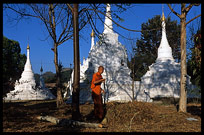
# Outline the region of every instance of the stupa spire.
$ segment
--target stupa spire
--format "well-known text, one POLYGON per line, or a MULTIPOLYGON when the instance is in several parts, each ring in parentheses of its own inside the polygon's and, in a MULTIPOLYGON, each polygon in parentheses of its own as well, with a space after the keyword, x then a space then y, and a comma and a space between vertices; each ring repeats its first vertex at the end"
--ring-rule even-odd
POLYGON ((41 71, 40 78, 40 86, 41 88, 45 88, 44 80, 42 74, 43 70, 42 66, 42 62, 41 60, 41 64, 40 73, 41 71))
MULTIPOLYGON (((30 67, 31 63, 30 65, 30 51, 29 40, 29 36, 28 38, 27 51, 27 60, 25 66, 26 68, 26 65, 30 67)), ((24 70, 25 70, 25 69, 24 68, 24 70)))
POLYGON ((25 63, 24 71, 27 70, 32 71, 30 60, 30 47, 28 42, 27 49, 27 56, 26 65, 25 63))
POLYGON ((157 60, 164 60, 168 59, 173 60, 172 51, 172 50, 168 42, 166 35, 166 31, 165 26, 166 26, 164 13, 162 10, 162 19, 161 17, 162 25, 162 36, 159 48, 158 49, 158 53, 157 60))
POLYGON ((35 84, 34 74, 32 70, 32 66, 30 60, 30 47, 28 43, 27 48, 27 58, 26 63, 24 67, 24 70, 19 81, 19 82, 27 80, 25 81, 31 81, 34 86, 35 84))
POLYGON ((91 37, 94 37, 95 35, 93 28, 92 30, 91 37))
POLYGON ((41 61, 41 66, 40 71, 42 76, 43 69, 42 67, 42 63, 41 61))
POLYGON ((110 11, 111 7, 110 4, 107 3, 106 6, 106 13, 104 25, 104 32, 102 33, 112 33, 113 31, 112 20, 111 13, 111 9, 110 11))
POLYGON ((94 40, 95 34, 92 28, 91 39, 91 49, 90 49, 91 51, 94 45, 94 40))

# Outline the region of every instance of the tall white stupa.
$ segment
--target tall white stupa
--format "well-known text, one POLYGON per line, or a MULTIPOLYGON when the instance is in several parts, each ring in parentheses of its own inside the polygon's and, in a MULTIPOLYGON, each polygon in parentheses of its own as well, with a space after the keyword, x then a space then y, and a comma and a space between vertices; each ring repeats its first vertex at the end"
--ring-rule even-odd
POLYGON ((14 90, 7 93, 6 97, 4 97, 4 100, 8 101, 9 100, 41 100, 50 99, 54 99, 56 98, 49 90, 44 87, 43 86, 42 88, 44 82, 41 82, 42 81, 42 77, 40 82, 43 84, 41 86, 41 87, 36 87, 35 79, 34 78, 34 74, 32 70, 32 66, 30 60, 30 48, 28 43, 27 48, 27 56, 26 65, 25 63, 23 74, 22 72, 21 77, 18 82, 18 80, 17 79, 15 85, 15 89, 14 90))
MULTIPOLYGON (((92 39, 90 52, 89 53, 88 58, 83 60, 83 64, 80 68, 80 103, 92 102, 91 91, 90 86, 92 78, 93 73, 97 72, 99 66, 104 66, 104 73, 101 75, 106 79, 105 84, 102 84, 102 88, 107 92, 104 96, 105 102, 114 101, 125 102, 132 101, 133 96, 132 87, 132 79, 130 76, 130 70, 127 66, 127 55, 126 48, 118 40, 118 34, 113 32, 113 27, 111 17, 111 8, 110 4, 106 4, 106 15, 104 23, 104 31, 100 36, 100 40, 94 44, 94 35, 92 30, 91 39, 92 39)), ((136 97, 138 101, 147 101, 147 102, 151 101, 149 97, 141 90, 135 94, 134 100, 136 97)), ((70 97, 67 102, 71 102, 72 90, 70 80, 68 83, 70 87, 70 97)), ((71 80, 73 83, 73 74, 71 80)))
POLYGON ((158 55, 156 60, 159 61, 165 61, 167 60, 174 61, 174 59, 172 55, 172 50, 168 42, 166 35, 166 26, 164 13, 162 13, 162 20, 161 18, 162 24, 162 36, 159 48, 158 49, 158 55))

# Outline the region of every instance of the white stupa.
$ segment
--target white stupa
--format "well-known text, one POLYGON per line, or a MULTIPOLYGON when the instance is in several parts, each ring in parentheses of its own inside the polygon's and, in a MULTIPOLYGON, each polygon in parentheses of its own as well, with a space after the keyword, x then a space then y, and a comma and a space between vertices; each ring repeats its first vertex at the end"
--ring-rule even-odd
POLYGON ((158 55, 156 61, 165 61, 167 60, 174 61, 174 59, 172 55, 172 50, 168 42, 166 35, 166 30, 165 25, 166 27, 165 21, 165 17, 163 12, 162 15, 162 20, 161 18, 162 24, 162 36, 159 48, 158 49, 158 55))
POLYGON ((5 100, 39 100, 52 99, 57 98, 48 90, 50 89, 46 89, 43 84, 45 84, 44 83, 41 76, 41 82, 40 80, 41 85, 40 87, 36 87, 36 85, 33 72, 32 70, 32 66, 30 60, 30 48, 28 43, 27 48, 27 58, 26 63, 24 67, 24 70, 19 81, 17 79, 15 84, 15 88, 14 90, 9 92, 4 99, 5 100))
POLYGON ((34 74, 32 70, 32 66, 30 60, 30 48, 28 43, 27 48, 27 58, 26 63, 24 67, 24 70, 19 81, 20 84, 25 82, 29 82, 29 83, 31 87, 35 87, 36 85, 34 77, 34 74))
MULTIPOLYGON (((166 36, 165 21, 164 13, 162 13, 162 36, 159 48, 158 49, 158 55, 156 61, 156 62, 149 66, 149 69, 146 73, 141 79, 141 88, 145 90, 145 92, 151 97, 149 98, 166 97, 170 97, 179 98, 180 96, 180 63, 175 62, 175 61, 172 55, 172 51, 171 47, 170 47, 166 36)), ((187 89, 190 90, 194 89, 195 87, 191 84, 190 80, 190 76, 187 75, 187 89)), ((193 95, 189 92, 188 92, 188 97, 193 95)))
MULTIPOLYGON (((118 34, 114 33, 112 23, 111 17, 110 4, 107 4, 106 11, 106 15, 104 25, 104 30, 99 41, 94 44, 94 34, 92 30, 91 38, 92 42, 91 44, 91 48, 87 59, 84 58, 83 63, 80 68, 80 103, 88 102, 86 101, 92 102, 91 91, 90 86, 92 78, 93 73, 97 72, 100 65, 104 67, 104 73, 101 75, 106 79, 105 84, 106 85, 102 84, 102 88, 104 88, 106 92, 105 99, 106 102, 113 101, 125 102, 133 100, 132 99, 132 80, 130 76, 130 70, 127 66, 127 56, 126 49, 118 40, 118 34)), ((135 100, 136 96, 138 101, 146 101, 148 102, 152 100, 150 99, 142 90, 137 92, 135 97, 134 98, 135 100)), ((68 82, 70 91, 70 97, 67 102, 71 102, 72 89, 71 84, 72 83, 68 82)), ((71 81, 73 82, 73 73, 71 81)), ((135 91, 137 91, 136 89, 135 87, 135 91)))

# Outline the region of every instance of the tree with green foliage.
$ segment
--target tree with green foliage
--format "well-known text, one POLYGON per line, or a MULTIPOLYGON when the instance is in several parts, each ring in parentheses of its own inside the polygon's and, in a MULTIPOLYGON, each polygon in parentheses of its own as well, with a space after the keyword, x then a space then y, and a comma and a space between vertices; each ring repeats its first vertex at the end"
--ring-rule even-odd
POLYGON ((34 75, 36 86, 39 86, 40 84, 40 74, 36 73, 34 75))
MULTIPOLYGON (((161 16, 160 15, 156 15, 156 16, 141 25, 141 37, 136 43, 132 50, 134 53, 134 55, 128 63, 129 68, 131 64, 137 65, 135 67, 135 80, 140 80, 140 79, 147 71, 149 66, 153 63, 154 63, 157 57, 157 51, 160 44, 161 39, 162 35, 161 16)), ((172 49, 172 53, 175 60, 180 61, 180 45, 179 47, 180 41, 180 25, 177 24, 177 21, 172 21, 170 17, 166 17, 166 30, 168 42, 172 49)))
POLYGON ((194 84, 200 88, 201 90, 201 29, 199 29, 196 34, 193 35, 194 43, 194 45, 192 49, 191 47, 192 54, 190 60, 188 60, 187 65, 188 70, 188 74, 191 76, 191 80, 193 84, 194 84))
POLYGON ((44 78, 44 82, 47 83, 55 83, 56 81, 56 74, 50 71, 43 73, 42 76, 44 78))
POLYGON ((61 75, 62 73, 61 78, 62 83, 66 83, 70 80, 72 71, 72 69, 69 69, 65 71, 62 71, 61 75))
POLYGON ((6 82, 10 80, 10 77, 12 81, 14 81, 19 78, 24 68, 24 65, 26 61, 26 55, 24 54, 20 54, 21 50, 19 43, 17 41, 11 40, 3 36, 3 82, 6 82))
POLYGON ((7 86, 8 88, 9 82, 13 83, 20 78, 21 74, 24 69, 24 67, 26 60, 26 56, 25 54, 21 54, 21 49, 19 43, 17 41, 11 40, 3 36, 3 62, 2 60, 3 68, 3 85, 5 90, 7 86))

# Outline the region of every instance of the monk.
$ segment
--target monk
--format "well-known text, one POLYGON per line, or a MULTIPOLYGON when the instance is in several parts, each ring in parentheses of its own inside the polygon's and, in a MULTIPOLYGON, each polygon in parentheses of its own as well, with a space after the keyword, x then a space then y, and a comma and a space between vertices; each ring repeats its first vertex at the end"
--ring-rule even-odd
POLYGON ((94 102, 94 114, 96 118, 97 118, 99 122, 101 122, 104 116, 104 110, 102 100, 102 93, 106 93, 105 92, 102 88, 101 90, 101 83, 106 81, 104 80, 106 79, 103 79, 101 75, 103 73, 104 69, 104 67, 103 66, 99 66, 98 68, 98 72, 94 73, 93 76, 91 84, 92 94, 92 98, 94 102))

